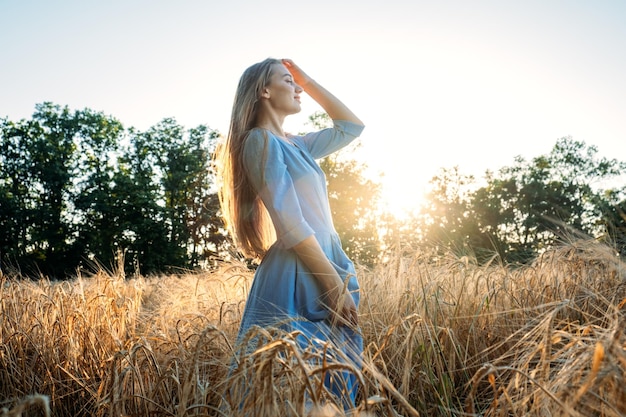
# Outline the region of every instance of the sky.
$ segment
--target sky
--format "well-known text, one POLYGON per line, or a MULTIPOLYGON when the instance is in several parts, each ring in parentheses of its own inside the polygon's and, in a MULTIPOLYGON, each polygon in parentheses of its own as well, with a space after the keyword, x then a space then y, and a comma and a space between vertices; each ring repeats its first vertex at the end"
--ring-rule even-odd
MULTIPOLYGON (((15 121, 31 118, 36 104, 48 101, 77 110, 88 108, 113 116, 129 127, 145 130, 170 116, 189 129, 204 123, 226 135, 236 84, 245 68, 268 57, 293 59, 300 67, 349 106, 366 124, 357 158, 369 167, 368 174, 382 183, 384 199, 396 210, 418 204, 430 178, 441 168, 458 167, 461 172, 481 177, 485 171, 512 165, 517 155, 529 159, 549 153, 558 139, 567 136, 597 147, 600 156, 626 161, 626 0, 527 0, 523 1, 453 0, 321 0, 317 1, 247 0, 107 0, 0 0, 0 116, 15 121)), ((307 117, 321 108, 305 95, 301 113, 286 119, 285 129, 294 133, 305 130, 307 117)))

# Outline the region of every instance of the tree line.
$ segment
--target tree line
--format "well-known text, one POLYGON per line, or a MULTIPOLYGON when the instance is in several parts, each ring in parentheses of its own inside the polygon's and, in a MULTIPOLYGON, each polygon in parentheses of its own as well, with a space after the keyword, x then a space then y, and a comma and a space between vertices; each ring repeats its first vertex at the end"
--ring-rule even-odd
MULTIPOLYGON (((52 103, 37 104, 31 118, 14 122, 0 117, 0 267, 27 276, 68 277, 81 268, 119 267, 130 273, 153 274, 211 267, 218 260, 239 255, 227 235, 220 216, 215 176, 211 165, 212 153, 221 133, 204 125, 188 129, 167 118, 145 131, 125 127, 116 118, 88 109, 74 111, 52 103)), ((367 266, 384 259, 388 251, 427 245, 432 249, 471 255, 484 262, 496 256, 506 262, 527 262, 543 250, 577 233, 611 242, 623 255, 626 251, 626 187, 621 182, 626 163, 598 157, 596 148, 568 138, 559 139, 551 153, 528 161, 521 159, 495 173, 487 172, 481 187, 472 176, 463 175, 458 168, 447 168, 432 178, 426 206, 405 219, 397 219, 379 209, 381 184, 365 175, 366 166, 351 158, 349 150, 325 159, 320 163, 327 176, 330 201, 336 226, 348 255, 367 266)), ((309 119, 314 128, 324 127, 329 121, 324 114, 314 114, 309 119)))
POLYGON ((540 253, 555 246, 581 239, 601 240, 612 247, 622 256, 626 255, 626 163, 599 156, 597 147, 587 145, 570 137, 564 137, 557 140, 550 153, 527 160, 518 156, 511 166, 506 166, 495 172, 487 171, 480 184, 474 176, 462 174, 458 167, 445 168, 430 180, 431 190, 427 195, 426 204, 410 223, 418 226, 419 234, 412 228, 399 230, 401 241, 416 243, 430 242, 436 250, 472 256, 480 262, 487 262, 495 258, 507 264, 522 264, 530 262, 540 253))
POLYGON ((0 120, 1 143, 0 154, 0 251, 3 269, 16 269, 23 275, 67 276, 81 267, 111 267, 123 257, 126 269, 148 274, 197 267, 223 248, 227 239, 221 228, 210 162, 211 149, 218 135, 217 131, 201 126, 186 130, 172 119, 166 119, 144 132, 125 128, 115 118, 88 109, 76 111, 50 103, 38 104, 31 119, 14 122, 4 119, 0 120))

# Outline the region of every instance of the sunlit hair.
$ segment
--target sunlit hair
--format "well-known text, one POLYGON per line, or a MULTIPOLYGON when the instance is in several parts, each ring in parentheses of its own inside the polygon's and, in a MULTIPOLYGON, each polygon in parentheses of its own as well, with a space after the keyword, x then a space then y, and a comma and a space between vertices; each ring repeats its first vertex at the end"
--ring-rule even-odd
MULTIPOLYGON (((218 144, 215 154, 217 177, 220 182, 219 195, 222 213, 226 226, 238 247, 246 256, 262 258, 275 238, 275 233, 268 212, 248 179, 243 162, 243 151, 246 138, 250 131, 256 127, 260 98, 264 88, 269 85, 273 66, 282 62, 276 59, 269 58, 247 68, 240 78, 233 105, 229 130, 226 140, 218 144)), ((261 155, 264 165, 267 154, 261 155)))

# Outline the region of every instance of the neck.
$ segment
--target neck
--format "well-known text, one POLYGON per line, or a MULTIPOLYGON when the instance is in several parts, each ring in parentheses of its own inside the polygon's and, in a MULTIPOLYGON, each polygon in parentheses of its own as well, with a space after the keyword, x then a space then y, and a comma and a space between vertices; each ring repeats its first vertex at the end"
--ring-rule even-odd
POLYGON ((256 127, 262 128, 270 131, 277 136, 284 138, 285 134, 283 128, 284 116, 280 116, 276 114, 264 114, 258 116, 256 127))

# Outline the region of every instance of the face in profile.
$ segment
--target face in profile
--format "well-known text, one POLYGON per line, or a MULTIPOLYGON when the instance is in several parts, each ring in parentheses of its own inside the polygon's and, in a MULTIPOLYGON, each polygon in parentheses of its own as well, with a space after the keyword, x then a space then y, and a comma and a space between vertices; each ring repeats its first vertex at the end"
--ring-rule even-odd
POLYGON ((294 114, 300 112, 301 108, 300 94, 303 90, 300 86, 295 83, 291 74, 283 64, 273 64, 269 83, 264 90, 263 97, 271 108, 276 111, 285 115, 294 114))

